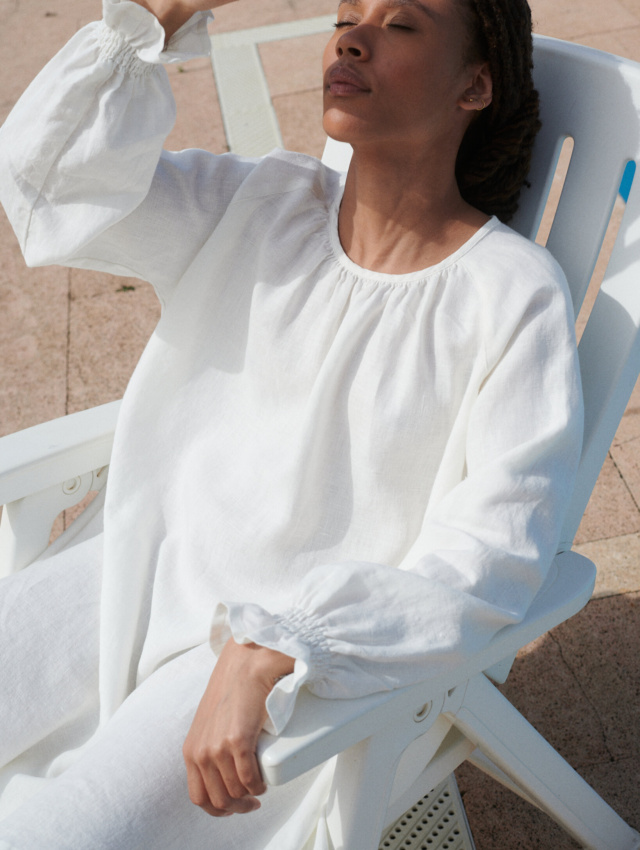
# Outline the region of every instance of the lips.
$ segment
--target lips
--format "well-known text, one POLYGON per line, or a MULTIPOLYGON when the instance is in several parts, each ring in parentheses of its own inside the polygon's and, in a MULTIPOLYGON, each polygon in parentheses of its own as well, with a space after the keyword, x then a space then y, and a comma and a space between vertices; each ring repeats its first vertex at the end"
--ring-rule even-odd
POLYGON ((357 94, 370 91, 369 87, 356 71, 349 66, 337 64, 328 70, 326 77, 326 83, 328 92, 334 96, 357 94))

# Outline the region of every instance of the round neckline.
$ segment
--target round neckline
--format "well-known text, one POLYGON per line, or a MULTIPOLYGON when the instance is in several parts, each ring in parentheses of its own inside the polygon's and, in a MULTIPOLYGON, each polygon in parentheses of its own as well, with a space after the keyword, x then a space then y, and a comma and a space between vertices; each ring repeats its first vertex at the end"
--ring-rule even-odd
POLYGON ((338 183, 338 189, 332 202, 328 219, 329 237, 332 250, 337 262, 353 275, 361 279, 396 284, 406 284, 423 281, 427 278, 440 273, 444 270, 455 264, 481 240, 499 224, 497 217, 493 216, 454 252, 436 264, 416 271, 399 274, 388 273, 371 270, 359 265, 348 257, 340 241, 338 227, 338 217, 345 186, 344 178, 338 183))

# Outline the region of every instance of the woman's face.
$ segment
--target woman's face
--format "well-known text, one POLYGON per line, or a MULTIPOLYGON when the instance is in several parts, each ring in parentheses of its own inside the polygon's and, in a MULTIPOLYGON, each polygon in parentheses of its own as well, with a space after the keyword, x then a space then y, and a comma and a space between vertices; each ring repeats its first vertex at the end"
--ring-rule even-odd
MULTIPOLYGON (((336 31, 325 50, 323 63, 324 83, 324 128, 329 136, 353 143, 391 141, 395 144, 414 143, 424 147, 427 140, 460 138, 469 121, 469 112, 481 102, 468 103, 484 64, 468 64, 468 31, 457 0, 340 0, 336 31)), ((487 69, 484 80, 490 85, 487 69)))

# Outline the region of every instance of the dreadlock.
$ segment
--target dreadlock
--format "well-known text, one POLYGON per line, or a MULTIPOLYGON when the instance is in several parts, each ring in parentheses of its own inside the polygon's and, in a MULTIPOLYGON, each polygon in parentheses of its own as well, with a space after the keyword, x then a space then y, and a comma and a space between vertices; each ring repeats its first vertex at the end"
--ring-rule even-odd
POLYGON ((539 129, 539 98, 532 79, 533 53, 531 12, 527 0, 463 0, 465 13, 470 27, 470 58, 488 62, 493 80, 493 100, 489 107, 478 113, 467 130, 457 157, 456 174, 461 194, 466 201, 487 214, 498 216, 504 222, 508 222, 517 210, 520 193, 529 171, 534 140, 539 129))

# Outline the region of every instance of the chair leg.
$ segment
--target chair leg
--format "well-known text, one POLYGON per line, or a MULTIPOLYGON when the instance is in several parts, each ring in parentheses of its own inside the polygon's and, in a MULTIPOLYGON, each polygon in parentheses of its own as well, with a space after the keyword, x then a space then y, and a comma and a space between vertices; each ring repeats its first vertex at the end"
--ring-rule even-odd
POLYGON ((335 850, 371 850, 377 848, 384 825, 384 818, 394 773, 387 768, 398 759, 397 750, 389 739, 382 736, 371 736, 338 755, 332 789, 327 808, 327 823, 335 850))
POLYGON ((476 747, 467 759, 467 761, 499 783, 511 791, 519 796, 531 805, 537 806, 536 802, 529 797, 524 790, 486 756, 480 749, 476 747))
MULTIPOLYGON (((385 729, 340 753, 337 759, 332 788, 327 807, 327 823, 333 844, 334 850, 373 850, 378 846, 383 829, 387 824, 387 808, 399 760, 409 743, 421 736, 423 743, 421 750, 426 762, 430 760, 446 736, 451 724, 435 711, 424 726, 409 715, 403 723, 401 719, 391 728, 385 729)), ((416 794, 411 803, 420 795, 416 794)))
POLYGON ((455 716, 454 724, 541 809, 557 822, 587 850, 640 850, 640 834, 627 825, 613 810, 567 763, 482 674, 469 681, 462 706, 455 716))

